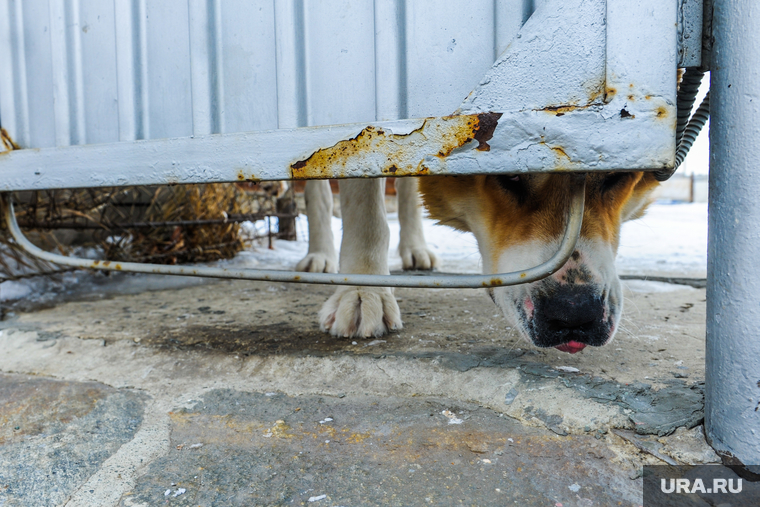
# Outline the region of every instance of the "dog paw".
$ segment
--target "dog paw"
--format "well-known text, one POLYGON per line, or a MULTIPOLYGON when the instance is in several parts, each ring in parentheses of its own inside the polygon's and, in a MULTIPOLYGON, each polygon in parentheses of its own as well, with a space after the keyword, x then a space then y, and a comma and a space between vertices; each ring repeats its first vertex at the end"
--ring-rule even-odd
POLYGON ((400 247, 399 251, 402 261, 403 270, 431 270, 437 268, 439 265, 439 260, 433 252, 425 246, 421 247, 400 247))
POLYGON ((400 330, 402 326, 399 308, 391 289, 387 288, 367 287, 340 287, 325 303, 319 313, 320 329, 335 336, 350 338, 357 337, 361 338, 378 337, 390 331, 400 330))
POLYGON ((305 272, 322 273, 320 272, 329 273, 337 273, 337 263, 329 256, 323 253, 311 253, 306 256, 300 261, 298 263, 296 267, 296 271, 305 272))

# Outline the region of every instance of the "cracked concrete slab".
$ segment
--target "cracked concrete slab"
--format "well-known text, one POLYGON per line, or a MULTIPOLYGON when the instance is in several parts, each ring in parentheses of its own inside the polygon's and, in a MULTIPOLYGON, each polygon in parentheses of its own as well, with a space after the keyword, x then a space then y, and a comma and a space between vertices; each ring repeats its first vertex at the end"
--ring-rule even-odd
MULTIPOLYGON (((646 292, 646 283, 626 292, 627 314, 615 342, 603 348, 589 348, 573 356, 551 349, 535 349, 516 336, 481 291, 396 290, 406 328, 377 340, 341 340, 318 331, 316 313, 332 288, 228 281, 124 295, 113 293, 58 302, 52 307, 21 310, 0 323, 0 371, 34 375, 48 382, 97 383, 116 393, 136 394, 145 412, 141 423, 126 440, 113 439, 111 450, 66 490, 66 505, 250 504, 253 490, 270 504, 351 505, 424 502, 437 490, 436 505, 455 504, 454 497, 473 504, 499 500, 496 489, 524 499, 523 505, 545 505, 550 498, 564 498, 563 505, 635 504, 641 489, 640 466, 664 462, 663 456, 681 463, 710 461, 698 424, 702 417, 704 366, 704 290, 678 286, 646 292), (543 448, 546 453, 509 454, 503 436, 543 448), (415 449, 425 457, 425 476, 399 468, 415 449), (340 436, 370 433, 371 451, 340 436), (610 430, 631 432, 638 439, 656 439, 657 445, 633 441, 610 430), (350 496, 362 476, 366 497, 350 496), (547 471, 528 476, 519 475, 527 467, 547 471), (336 433, 325 436, 320 432, 331 426, 336 433), (447 485, 460 496, 445 496, 447 485), (482 435, 482 446, 469 433, 482 435), (578 477, 563 487, 565 477, 578 477), (290 458, 306 451, 297 463, 290 458)), ((38 505, 16 499, 7 505, 38 505)))
POLYGON ((169 505, 226 505, 232 500, 241 505, 448 505, 490 505, 516 502, 520 505, 575 505, 579 498, 594 498, 597 504, 612 505, 620 501, 632 506, 640 493, 638 483, 619 478, 619 469, 612 460, 615 456, 606 446, 589 436, 562 438, 544 430, 531 428, 472 403, 438 398, 287 396, 277 393, 250 393, 228 390, 213 390, 192 407, 172 412, 172 450, 156 461, 121 501, 120 506, 169 505))

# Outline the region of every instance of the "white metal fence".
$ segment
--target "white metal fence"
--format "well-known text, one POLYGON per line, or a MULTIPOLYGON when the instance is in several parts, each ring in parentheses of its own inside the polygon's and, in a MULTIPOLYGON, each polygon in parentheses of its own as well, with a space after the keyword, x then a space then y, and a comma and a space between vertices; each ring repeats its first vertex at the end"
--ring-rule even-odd
POLYGON ((469 2, 430 0, 112 0, 2 0, 0 8, 0 123, 21 147, 34 148, 153 139, 419 117, 451 114, 476 85, 533 10, 533 0, 474 0, 469 2))

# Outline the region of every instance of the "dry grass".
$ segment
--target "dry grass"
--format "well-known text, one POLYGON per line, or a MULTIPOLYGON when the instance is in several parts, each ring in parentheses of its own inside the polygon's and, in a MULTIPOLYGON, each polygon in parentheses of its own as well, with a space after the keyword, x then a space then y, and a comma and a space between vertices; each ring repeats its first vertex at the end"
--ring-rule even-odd
POLYGON ((238 189, 232 184, 208 184, 203 185, 183 185, 155 187, 143 215, 135 212, 135 206, 143 203, 140 198, 146 189, 140 189, 135 196, 137 200, 129 203, 129 207, 121 206, 119 220, 142 219, 131 223, 140 227, 126 227, 127 234, 121 234, 101 243, 109 260, 147 262, 167 264, 178 264, 194 262, 204 262, 230 258, 245 247, 239 233, 239 223, 223 222, 231 215, 240 214, 241 210, 237 197, 238 189), (218 221, 222 223, 191 224, 202 221, 218 221), (169 225, 149 226, 150 223, 169 225))
MULTIPOLYGON (((205 184, 146 187, 129 187, 21 192, 15 194, 15 208, 18 221, 31 241, 44 249, 69 254, 74 248, 92 246, 99 248, 108 260, 173 264, 214 261, 233 257, 246 245, 240 234, 240 221, 278 213, 276 200, 284 188, 278 184, 205 184)), ((66 270, 38 260, 17 247, 2 224, 0 228, 0 280, 60 272, 66 270)))

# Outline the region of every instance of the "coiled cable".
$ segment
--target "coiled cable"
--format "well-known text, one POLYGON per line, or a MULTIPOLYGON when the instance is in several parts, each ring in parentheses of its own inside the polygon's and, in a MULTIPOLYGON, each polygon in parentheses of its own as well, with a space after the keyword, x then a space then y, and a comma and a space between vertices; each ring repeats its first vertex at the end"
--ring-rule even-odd
POLYGON ((694 68, 687 68, 679 86, 677 97, 676 154, 676 163, 672 169, 662 169, 655 172, 655 178, 659 181, 665 181, 670 178, 680 165, 709 117, 709 92, 695 113, 691 114, 699 89, 704 72, 694 68))

